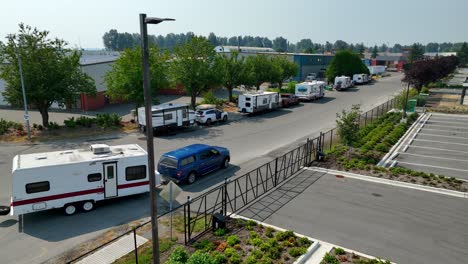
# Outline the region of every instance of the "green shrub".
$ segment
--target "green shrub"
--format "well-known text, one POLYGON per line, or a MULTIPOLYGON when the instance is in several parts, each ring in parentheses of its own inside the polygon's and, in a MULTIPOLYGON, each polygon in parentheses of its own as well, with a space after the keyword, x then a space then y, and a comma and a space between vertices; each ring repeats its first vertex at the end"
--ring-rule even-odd
POLYGON ((228 101, 226 100, 217 98, 214 94, 214 93, 210 91, 205 93, 203 99, 202 104, 212 104, 217 106, 221 106, 228 101))
POLYGON ((233 255, 229 258, 229 262, 233 264, 237 264, 241 263, 241 259, 239 255, 236 253, 237 254, 233 255))
POLYGON ((282 241, 286 240, 291 237, 295 238, 296 237, 293 231, 287 230, 289 231, 278 232, 275 236, 276 240, 278 241, 282 241))
POLYGON ((213 262, 213 264, 222 264, 227 262, 227 260, 226 256, 225 256, 219 252, 218 251, 214 251, 212 254, 213 262))
POLYGON ((267 227, 265 230, 265 234, 266 236, 271 238, 272 236, 273 238, 273 235, 275 231, 276 230, 271 227, 267 227))
POLYGON ((246 226, 248 226, 252 227, 257 226, 257 222, 252 220, 248 220, 246 223, 246 226))
POLYGON ((300 256, 306 253, 307 249, 302 247, 294 247, 296 248, 291 248, 288 252, 291 256, 295 258, 300 256))
POLYGON ((110 114, 107 113, 103 114, 97 114, 96 117, 96 122, 100 127, 105 128, 117 127, 120 126, 121 118, 120 116, 114 113, 110 114))
POLYGON ((238 253, 237 252, 234 248, 233 248, 229 247, 225 249, 224 252, 224 253, 228 258, 238 253))
POLYGON ((33 123, 33 128, 36 129, 38 128, 38 125, 35 123, 33 123))
POLYGON ((75 128, 77 124, 74 117, 72 117, 70 118, 66 119, 68 120, 64 120, 64 123, 65 127, 70 128, 75 128))
POLYGON ((425 87, 424 86, 421 90, 421 93, 428 94, 429 94, 429 88, 425 87))
POLYGON ((250 238, 258 238, 259 237, 258 233, 254 231, 250 231, 249 234, 250 238))
POLYGON ((261 264, 271 264, 274 262, 269 257, 265 255, 266 256, 264 256, 260 259, 258 263, 261 264))
POLYGON ((76 124, 83 127, 90 127, 94 124, 96 120, 94 118, 90 118, 85 116, 81 116, 76 119, 76 124))
POLYGON ((300 237, 298 240, 298 241, 302 247, 304 247, 308 248, 312 243, 308 238, 304 237, 300 237))
POLYGON ((248 257, 247 258, 245 263, 248 264, 256 264, 257 262, 257 258, 254 257, 256 256, 251 255, 248 257))
POLYGON ((266 255, 267 256, 272 259, 276 260, 280 258, 281 256, 281 252, 279 248, 275 246, 276 247, 270 247, 267 252, 266 255))
POLYGON ((206 239, 200 242, 196 242, 194 245, 195 248, 201 250, 208 252, 213 250, 215 247, 214 243, 209 240, 206 239))
POLYGON ((263 244, 263 240, 259 238, 254 238, 250 241, 252 241, 252 245, 257 246, 261 246, 259 245, 263 244))
POLYGON ((263 254, 262 251, 258 250, 259 249, 254 249, 251 254, 251 256, 253 256, 257 259, 258 259, 262 258, 263 254))
POLYGON ((189 264, 209 264, 213 263, 213 259, 212 256, 207 253, 197 250, 190 256, 186 263, 189 264))
POLYGON ((53 122, 49 122, 49 129, 54 130, 56 130, 60 128, 61 127, 57 124, 59 123, 53 122))
POLYGON ((168 263, 171 264, 186 263, 188 259, 188 254, 184 248, 179 246, 175 248, 175 249, 168 258, 168 263))
POLYGON ((226 234, 227 230, 223 228, 219 228, 215 230, 214 234, 217 236, 224 236, 226 234))
POLYGON ((344 255, 346 253, 344 249, 340 248, 335 248, 335 253, 338 255, 344 255))
POLYGON ((374 149, 377 151, 382 152, 386 152, 390 149, 389 148, 386 144, 382 143, 380 143, 376 145, 374 149))
POLYGON ((334 256, 328 253, 327 252, 321 262, 321 264, 338 264, 340 263, 338 259, 334 256))
POLYGON ((295 93, 295 87, 297 83, 297 81, 292 81, 288 83, 287 88, 288 92, 291 93, 295 93))
POLYGON ((240 243, 240 242, 239 238, 235 235, 230 235, 232 236, 228 236, 226 242, 227 240, 227 244, 230 246, 233 246, 240 243))

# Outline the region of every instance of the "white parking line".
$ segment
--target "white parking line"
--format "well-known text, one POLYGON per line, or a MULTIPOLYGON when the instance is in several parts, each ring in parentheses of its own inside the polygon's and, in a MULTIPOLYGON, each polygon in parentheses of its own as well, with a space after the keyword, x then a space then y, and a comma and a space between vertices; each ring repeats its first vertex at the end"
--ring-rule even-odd
POLYGON ((457 145, 468 146, 468 144, 458 143, 448 142, 444 142, 431 140, 419 139, 415 138, 414 141, 422 141, 426 142, 439 143, 444 144, 457 145))
POLYGON ((466 151, 453 150, 449 149, 435 148, 430 147, 418 146, 416 146, 412 145, 408 147, 413 148, 421 148, 425 149, 436 150, 452 152, 464 153, 468 154, 468 152, 466 151))
POLYGON ((442 157, 431 155, 427 155, 411 153, 399 153, 405 155, 409 155, 423 157, 438 159, 448 160, 464 162, 468 162, 468 160, 456 159, 442 157))
POLYGON ((460 171, 464 172, 468 172, 468 170, 462 169, 458 169, 445 167, 439 166, 430 165, 414 163, 399 161, 398 162, 398 163, 410 165, 426 167, 436 168, 448 170, 460 171))
POLYGON ((455 122, 443 121, 433 120, 429 120, 429 122, 440 123, 455 124, 466 124, 466 122, 455 122))
POLYGON ((419 135, 428 136, 432 136, 441 137, 450 138, 459 139, 468 140, 468 138, 466 137, 449 136, 443 135, 429 134, 423 133, 419 133, 419 135))
POLYGON ((468 127, 461 127, 455 126, 439 125, 431 124, 427 124, 425 125, 434 126, 448 128, 453 128, 464 129, 468 130, 468 127))
MULTIPOLYGON (((455 131, 449 130, 433 129, 429 128, 425 128, 424 130, 428 130, 442 132, 449 132, 453 133, 455 131)), ((468 132, 462 132, 456 131, 456 133, 468 134, 468 132)))

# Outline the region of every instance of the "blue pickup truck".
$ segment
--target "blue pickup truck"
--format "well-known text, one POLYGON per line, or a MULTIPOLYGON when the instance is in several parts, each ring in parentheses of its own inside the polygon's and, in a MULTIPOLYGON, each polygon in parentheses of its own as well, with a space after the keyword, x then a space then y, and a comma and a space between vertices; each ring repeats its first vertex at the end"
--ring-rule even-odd
POLYGON ((221 168, 226 168, 229 166, 230 156, 229 149, 222 147, 205 145, 203 144, 193 144, 164 154, 161 158, 158 163, 157 169, 163 181, 171 180, 178 183, 181 182, 186 182, 190 184, 194 183, 199 176, 212 172, 221 168))

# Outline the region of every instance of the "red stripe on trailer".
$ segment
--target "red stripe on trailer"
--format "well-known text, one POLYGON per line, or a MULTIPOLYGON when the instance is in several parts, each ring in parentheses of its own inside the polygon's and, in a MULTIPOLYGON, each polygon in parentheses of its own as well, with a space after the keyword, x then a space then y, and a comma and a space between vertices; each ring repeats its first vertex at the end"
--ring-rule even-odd
POLYGON ((87 190, 68 193, 59 194, 55 195, 47 196, 36 198, 18 201, 14 201, 12 202, 12 206, 19 206, 23 205, 36 203, 41 202, 66 198, 90 194, 104 192, 104 188, 96 188, 98 189, 93 189, 87 190))
POLYGON ((144 182, 139 182, 127 184, 118 185, 118 189, 123 189, 128 188, 141 186, 148 185, 149 183, 149 181, 142 181, 144 182))

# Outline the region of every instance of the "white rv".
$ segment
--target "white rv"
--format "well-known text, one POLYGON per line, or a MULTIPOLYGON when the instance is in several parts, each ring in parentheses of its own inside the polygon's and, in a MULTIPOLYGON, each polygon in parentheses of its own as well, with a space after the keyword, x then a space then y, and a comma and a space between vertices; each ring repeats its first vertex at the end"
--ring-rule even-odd
POLYGON ((380 75, 386 72, 386 66, 368 66, 369 70, 371 76, 380 75))
POLYGON ((136 144, 114 146, 110 147, 103 144, 96 144, 87 149, 82 149, 41 153, 16 155, 13 160, 12 169, 12 194, 9 208, 3 206, 2 214, 18 215, 58 208, 63 208, 66 215, 73 215, 79 210, 87 212, 93 210, 95 206, 95 202, 119 197, 149 192, 149 182, 146 151, 136 144))
POLYGON ((260 92, 248 93, 239 95, 238 100, 238 111, 244 113, 254 113, 259 112, 276 109, 276 108, 281 107, 280 97, 278 92, 266 92, 258 91, 260 92))
POLYGON ((305 82, 297 84, 296 83, 295 90, 295 94, 299 99, 300 100, 306 100, 308 101, 318 99, 323 97, 324 95, 324 88, 326 84, 325 82, 319 81, 314 81, 312 82, 305 82))
MULTIPOLYGON (((178 103, 167 103, 154 106, 152 106, 152 126, 154 131, 165 129, 170 129, 174 128, 187 127, 195 124, 195 111, 189 109, 188 104, 178 103)), ((146 131, 145 107, 140 107, 142 108, 138 108, 138 121, 141 132, 146 131)))
POLYGON ((339 91, 344 90, 349 88, 353 86, 352 82, 351 81, 350 77, 346 76, 338 76, 335 78, 334 87, 337 91, 339 91))
POLYGON ((367 83, 369 82, 369 78, 367 74, 354 74, 353 77, 353 81, 357 84, 362 84, 367 83))

